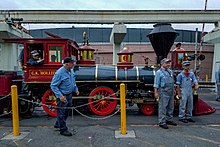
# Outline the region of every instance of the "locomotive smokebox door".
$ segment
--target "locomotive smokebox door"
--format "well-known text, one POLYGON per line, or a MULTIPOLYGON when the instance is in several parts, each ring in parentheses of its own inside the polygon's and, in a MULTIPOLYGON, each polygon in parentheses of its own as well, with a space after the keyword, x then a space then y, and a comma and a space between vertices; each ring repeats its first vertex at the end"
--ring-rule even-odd
POLYGON ((149 37, 150 41, 157 56, 157 64, 159 64, 162 59, 167 57, 168 54, 178 34, 171 26, 171 24, 167 23, 159 23, 154 25, 154 29, 146 36, 149 37))

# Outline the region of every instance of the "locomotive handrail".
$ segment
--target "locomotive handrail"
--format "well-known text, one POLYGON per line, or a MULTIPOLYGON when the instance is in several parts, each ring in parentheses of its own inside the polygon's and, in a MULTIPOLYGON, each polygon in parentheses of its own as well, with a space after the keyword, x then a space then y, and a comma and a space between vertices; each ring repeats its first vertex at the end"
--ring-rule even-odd
POLYGON ((215 88, 215 82, 211 82, 199 81, 198 84, 199 84, 199 88, 215 88))
POLYGON ((9 94, 1 98, 0 99, 1 100, 5 99, 6 98, 11 95, 10 92, 9 94))
POLYGON ((111 82, 122 83, 126 82, 124 83, 135 82, 141 82, 138 80, 107 80, 109 81, 105 80, 93 80, 91 81, 76 81, 76 83, 82 83, 80 82, 87 83, 96 82, 97 83, 102 82, 113 83, 111 82))
POLYGON ((12 111, 9 112, 5 113, 4 113, 0 115, 0 117, 10 114, 11 114, 12 111))
MULTIPOLYGON (((0 117, 10 114, 12 111, 8 112, 2 112, 4 113, 0 115, 0 117)), ((10 96, 11 94, 10 92, 9 94, 5 96, 0 98, 0 101, 10 96)))
POLYGON ((24 80, 22 79, 16 79, 12 80, 12 82, 22 82, 24 80))
POLYGON ((215 82, 210 82, 202 81, 197 82, 201 85, 208 85, 206 84, 211 85, 215 85, 215 82))

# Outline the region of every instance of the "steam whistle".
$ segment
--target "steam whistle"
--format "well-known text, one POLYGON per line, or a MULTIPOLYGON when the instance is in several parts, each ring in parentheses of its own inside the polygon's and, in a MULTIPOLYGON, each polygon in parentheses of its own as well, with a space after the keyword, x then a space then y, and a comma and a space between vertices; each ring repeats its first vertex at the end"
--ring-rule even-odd
POLYGON ((86 33, 87 32, 83 32, 83 45, 85 45, 89 46, 89 39, 86 33))

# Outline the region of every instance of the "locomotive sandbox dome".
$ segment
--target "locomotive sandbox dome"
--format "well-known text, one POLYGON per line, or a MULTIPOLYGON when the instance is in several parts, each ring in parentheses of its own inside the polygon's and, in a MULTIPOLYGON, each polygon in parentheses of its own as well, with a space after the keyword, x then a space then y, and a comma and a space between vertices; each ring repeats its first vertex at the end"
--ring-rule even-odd
POLYGON ((84 45, 79 48, 78 49, 80 53, 80 61, 79 59, 78 64, 93 65, 95 64, 95 60, 93 58, 94 53, 95 49, 93 47, 86 45, 84 45))
POLYGON ((119 61, 117 64, 118 68, 126 69, 133 68, 133 64, 132 60, 133 52, 130 51, 130 49, 129 51, 127 47, 124 47, 122 51, 121 49, 121 51, 117 53, 118 57, 118 61, 119 61))
POLYGON ((167 23, 159 23, 154 25, 154 29, 146 36, 149 37, 150 41, 157 56, 157 64, 159 64, 162 59, 167 57, 168 54, 178 34, 171 26, 171 24, 167 23))
POLYGON ((82 46, 78 48, 79 52, 80 60, 79 59, 78 64, 83 65, 90 66, 95 64, 95 60, 93 59, 94 57, 94 53, 95 49, 94 48, 90 46, 89 41, 89 39, 86 32, 83 32, 83 46, 82 46))

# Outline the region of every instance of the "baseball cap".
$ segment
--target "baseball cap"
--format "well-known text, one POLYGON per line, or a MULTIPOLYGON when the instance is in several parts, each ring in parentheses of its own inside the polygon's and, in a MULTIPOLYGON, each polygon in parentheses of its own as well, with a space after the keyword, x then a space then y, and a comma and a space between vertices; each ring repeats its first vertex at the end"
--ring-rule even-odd
POLYGON ((38 50, 34 50, 30 52, 32 53, 31 54, 34 56, 36 56, 40 54, 36 51, 38 50))
POLYGON ((167 58, 165 58, 160 61, 161 66, 162 64, 167 62, 171 62, 171 60, 167 58))
POLYGON ((76 62, 77 61, 73 58, 69 57, 65 57, 62 62, 63 64, 72 62, 76 62))
POLYGON ((190 62, 188 61, 183 61, 182 64, 184 66, 189 66, 190 64, 190 62))

